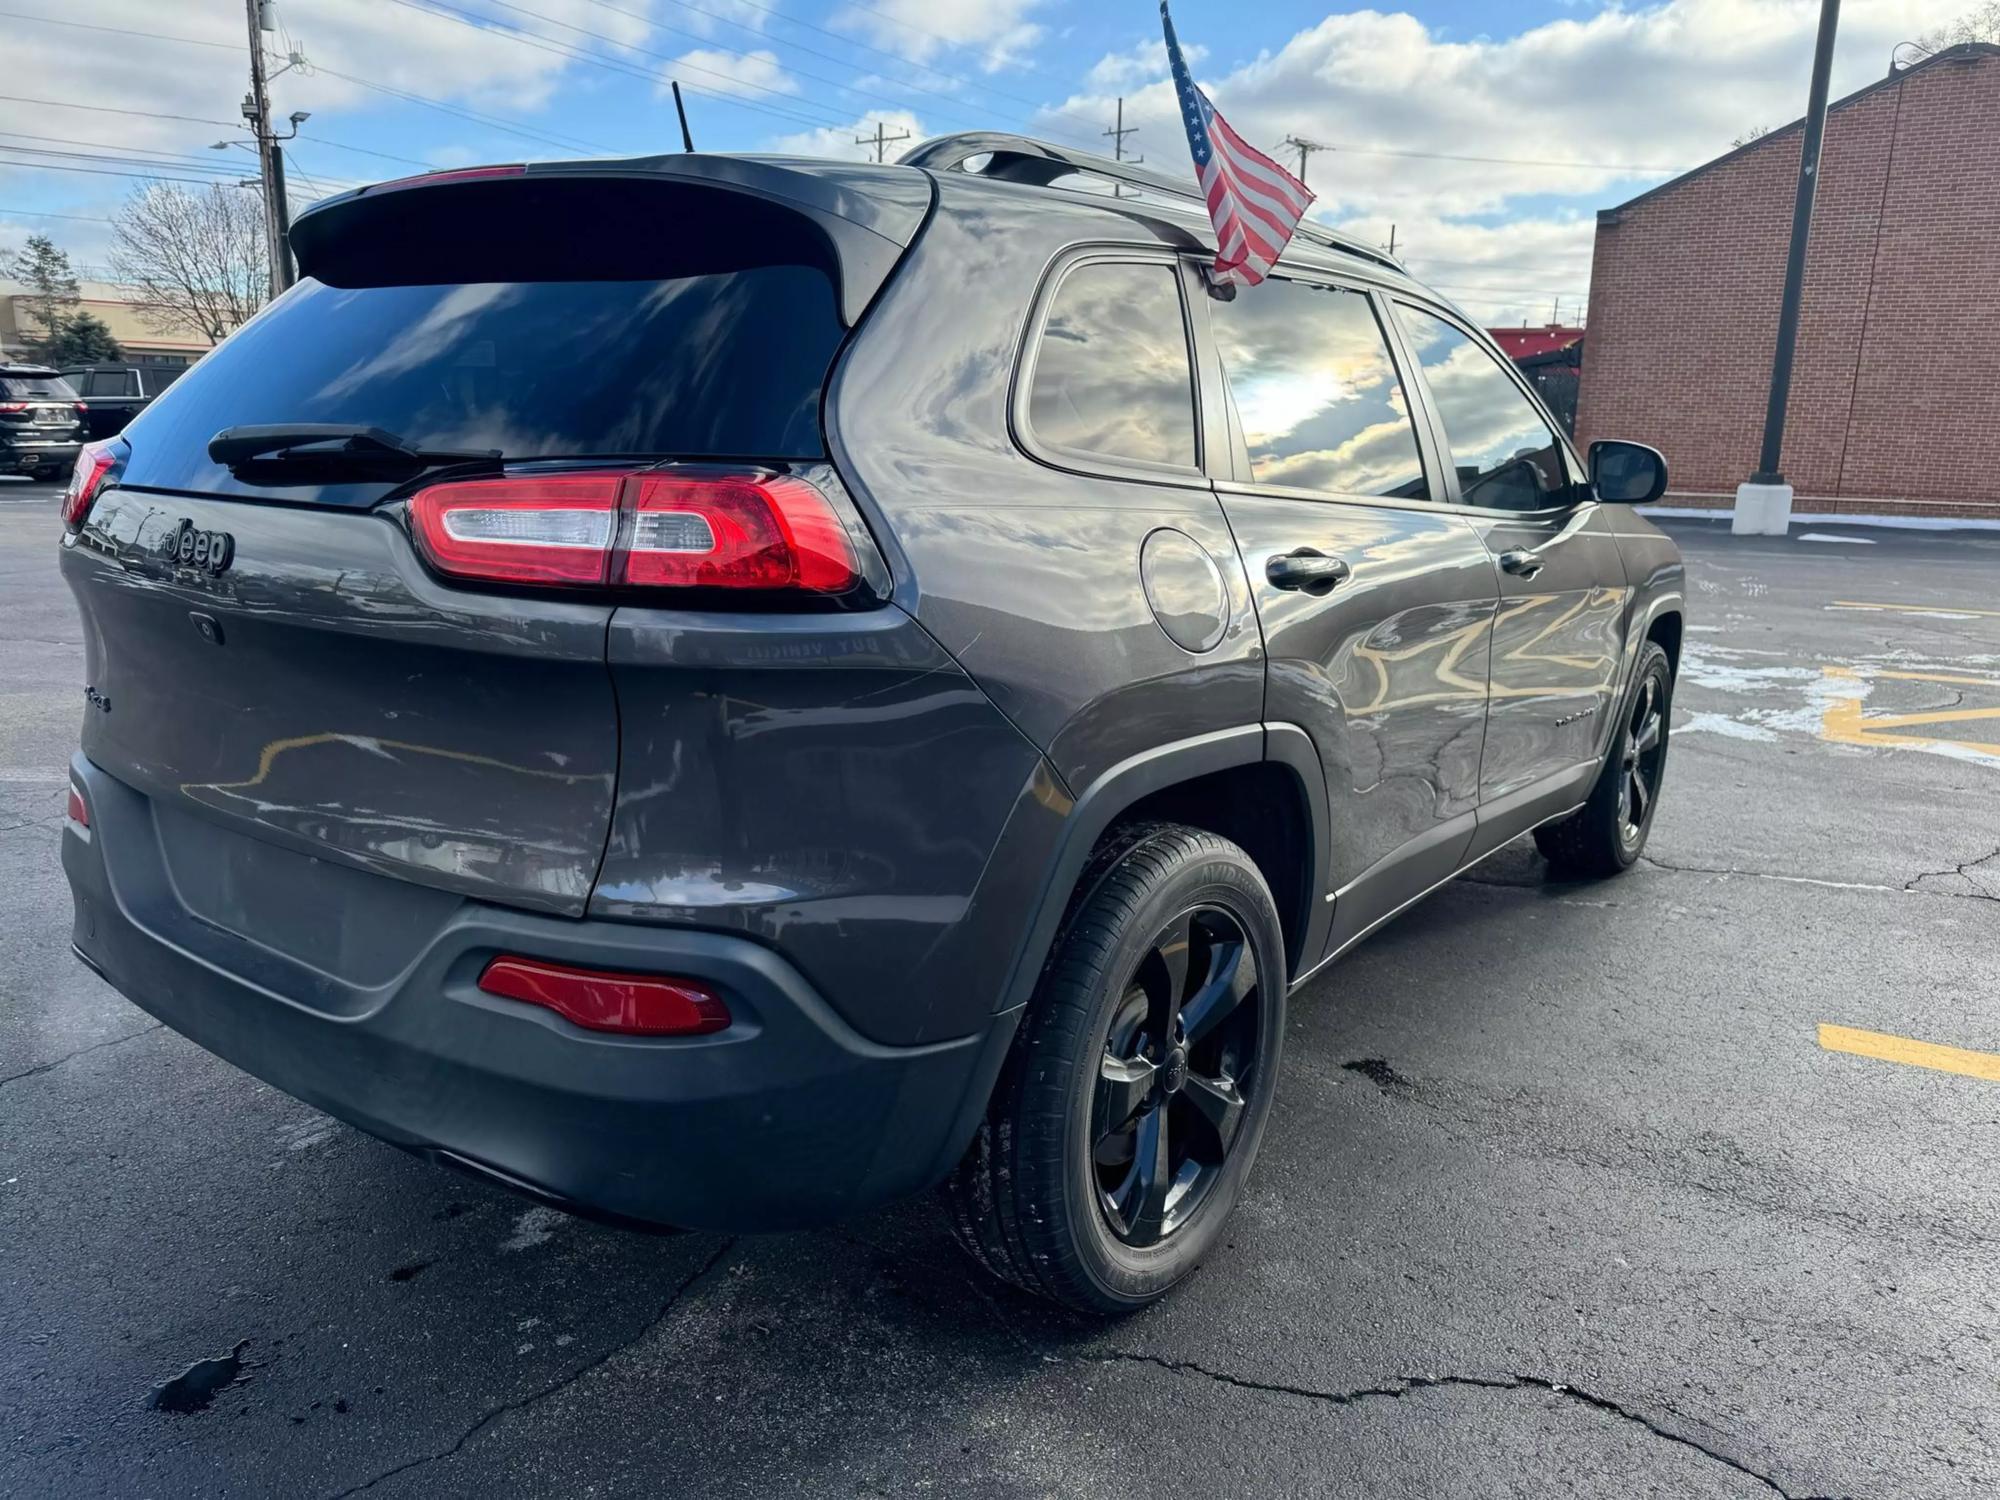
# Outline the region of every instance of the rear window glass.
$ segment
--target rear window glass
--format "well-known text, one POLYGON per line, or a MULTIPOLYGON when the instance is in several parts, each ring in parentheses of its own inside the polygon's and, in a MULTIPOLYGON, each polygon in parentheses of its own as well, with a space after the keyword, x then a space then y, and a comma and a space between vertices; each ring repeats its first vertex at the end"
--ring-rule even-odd
POLYGON ((0 377, 0 396, 16 400, 40 400, 75 401, 78 393, 60 376, 31 376, 9 375, 0 377))
POLYGON ((497 450, 518 459, 593 455, 797 459, 823 456, 817 410, 823 381, 843 335, 830 279, 817 267, 774 265, 653 281, 591 280, 331 287, 309 278, 176 381, 130 428, 134 451, 126 483, 167 487, 237 488, 206 456, 206 442, 223 427, 281 422, 358 423, 384 428, 421 447, 497 450))

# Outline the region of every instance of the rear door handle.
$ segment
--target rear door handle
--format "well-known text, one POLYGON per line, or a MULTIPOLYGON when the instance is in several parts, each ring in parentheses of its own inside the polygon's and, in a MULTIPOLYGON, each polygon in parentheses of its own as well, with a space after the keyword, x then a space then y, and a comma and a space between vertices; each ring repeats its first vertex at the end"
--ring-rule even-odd
POLYGON ((1531 551, 1516 550, 1503 553, 1498 560, 1500 568, 1507 573, 1527 579, 1533 579, 1544 567, 1543 560, 1531 551))
POLYGON ((1266 577, 1273 586, 1282 589, 1303 591, 1316 596, 1324 595, 1350 576, 1350 567, 1343 559, 1323 554, 1312 548, 1300 548, 1289 554, 1274 555, 1266 561, 1266 577))

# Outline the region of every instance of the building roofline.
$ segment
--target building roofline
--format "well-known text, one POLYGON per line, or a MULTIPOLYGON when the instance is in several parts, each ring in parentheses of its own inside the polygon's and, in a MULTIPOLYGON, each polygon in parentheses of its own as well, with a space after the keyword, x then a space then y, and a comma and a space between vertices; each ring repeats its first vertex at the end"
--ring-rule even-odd
MULTIPOLYGON (((1622 212, 1762 147, 1775 140, 1803 128, 1805 121, 1803 115, 1614 206, 1597 211, 1599 222, 1614 222, 1622 212)), ((1945 62, 1966 62, 1989 57, 2000 57, 2000 45, 1979 42, 1959 44, 1943 49, 1916 63, 1900 68, 1828 105, 1829 115, 1892 85, 1898 85, 1912 75, 1945 62)))

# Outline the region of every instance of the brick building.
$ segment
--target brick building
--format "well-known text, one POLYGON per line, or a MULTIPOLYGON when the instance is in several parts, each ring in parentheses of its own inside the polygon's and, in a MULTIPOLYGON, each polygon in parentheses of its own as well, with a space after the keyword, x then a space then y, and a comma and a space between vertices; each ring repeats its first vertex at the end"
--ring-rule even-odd
MULTIPOLYGON (((1836 102, 1829 110, 1805 280, 1782 466, 1801 511, 1901 509, 1937 514, 2000 514, 2000 46, 1973 44, 1951 48, 1836 102)), ((1654 443, 1668 455, 1675 503, 1726 505, 1757 463, 1804 131, 1800 120, 1598 216, 1590 297, 1589 360, 1577 425, 1584 440, 1616 436, 1654 443)))

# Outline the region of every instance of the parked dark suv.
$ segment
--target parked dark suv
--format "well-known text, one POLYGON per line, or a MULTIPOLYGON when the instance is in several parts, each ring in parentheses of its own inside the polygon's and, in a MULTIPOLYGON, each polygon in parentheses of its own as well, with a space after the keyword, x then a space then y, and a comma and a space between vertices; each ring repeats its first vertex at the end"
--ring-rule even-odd
POLYGON ((56 370, 40 365, 0 363, 0 473, 20 473, 44 480, 56 478, 72 470, 83 441, 84 408, 74 390, 56 370))
POLYGON ((63 371, 65 377, 87 400, 86 424, 89 438, 100 439, 121 432, 125 426, 187 370, 188 366, 113 362, 78 367, 63 371))
POLYGON ((1563 872, 1607 876, 1635 861, 1657 807, 1683 606, 1677 550, 1630 508, 1666 482, 1651 449, 1600 443, 1585 466, 1479 328, 1376 251, 1309 229, 1264 286, 1211 294, 1209 225, 1181 184, 1009 136, 932 141, 897 166, 699 155, 444 172, 330 199, 292 228, 302 281, 77 468, 61 565, 88 623, 84 721, 64 848, 80 956, 140 1005, 223 1058, 383 1138, 555 1204, 630 1221, 732 1231, 812 1226, 942 1182, 966 1245, 1002 1277, 1080 1307, 1118 1311, 1160 1296, 1212 1249, 1250 1168, 1277 1088, 1287 994, 1406 905, 1530 829, 1563 872))

